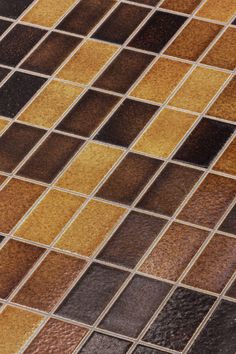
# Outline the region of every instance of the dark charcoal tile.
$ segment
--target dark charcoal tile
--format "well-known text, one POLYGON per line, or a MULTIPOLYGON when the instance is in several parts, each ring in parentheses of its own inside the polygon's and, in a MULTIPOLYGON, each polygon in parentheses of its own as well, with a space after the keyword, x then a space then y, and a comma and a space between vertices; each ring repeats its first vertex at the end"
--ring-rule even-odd
POLYGON ((236 204, 231 210, 224 220, 223 222, 219 228, 219 230, 233 234, 236 234, 236 204))
POLYGON ((233 284, 232 284, 226 294, 226 295, 236 299, 236 280, 234 280, 233 284))
POLYGON ((0 19, 0 35, 2 35, 5 31, 12 23, 12 22, 0 19))
POLYGON ((108 262, 114 263, 125 266, 129 268, 133 268, 136 265, 148 248, 158 235, 164 225, 166 221, 149 215, 143 214, 136 212, 131 212, 122 224, 104 247, 97 258, 104 260, 108 262))
POLYGON ((167 13, 163 12, 159 12, 157 11, 146 23, 139 31, 129 44, 130 46, 141 49, 154 52, 160 52, 167 43, 178 30, 186 20, 186 17, 174 14, 167 13))
POLYGON ((70 137, 55 133, 51 133, 47 138, 38 148, 34 153, 26 162, 22 167, 18 173, 19 175, 41 181, 47 183, 51 183, 56 176, 77 151, 83 142, 82 140, 70 137))
POLYGON ((21 15, 26 8, 34 1, 32 0, 16 0, 18 1, 10 0, 1 0, 0 3, 0 16, 8 17, 16 19, 17 17, 21 15))
POLYGON ((202 173, 201 171, 186 167, 169 163, 160 174, 149 188, 140 201, 138 202, 137 207, 170 216, 174 213, 184 199, 191 190, 196 182, 197 182, 202 173))
POLYGON ((145 277, 136 275, 125 289, 121 295, 116 301, 108 313, 98 327, 132 337, 137 337, 155 311, 161 303, 169 291, 171 287, 169 284, 145 277))
POLYGON ((174 159, 201 166, 208 167, 211 162, 216 156, 233 132, 234 132, 235 128, 233 125, 209 119, 203 118, 197 126, 184 142, 174 156, 174 159))
POLYGON ((48 75, 52 75, 53 73, 66 58, 81 41, 81 39, 74 37, 58 33, 53 32, 40 44, 26 60, 21 66, 24 69, 34 71, 48 75))
POLYGON ((5 68, 0 67, 0 82, 9 74, 10 70, 5 68))
POLYGON ((0 89, 0 115, 12 118, 17 114, 39 89, 45 82, 46 80, 43 78, 22 73, 16 71, 4 84, 0 89))
POLYGON ((59 124, 56 129, 70 133, 84 136, 89 137, 118 102, 120 99, 119 97, 96 91, 88 90, 83 97, 79 100, 65 117, 59 124))
POLYGON ((232 23, 232 25, 236 25, 236 17, 232 23))
POLYGON ((131 5, 124 3, 120 3, 112 13, 102 24, 97 30, 93 36, 94 38, 102 40, 119 44, 123 44, 137 27, 140 24, 150 11, 149 9, 141 7, 131 5))
POLYGON ((222 301, 213 314, 205 327, 197 338, 192 347, 188 352, 190 354, 213 354, 235 354, 236 350, 236 320, 235 322, 236 314, 236 303, 232 303, 227 301, 222 301))
POLYGON ((92 264, 83 277, 77 283, 67 296, 63 302, 56 311, 56 314, 65 317, 92 325, 104 309, 123 283, 127 277, 129 273, 98 264, 92 264))
POLYGON ((82 348, 82 349, 77 352, 79 354, 115 354, 125 354, 131 345, 131 343, 125 340, 120 339, 106 335, 100 333, 94 332, 82 348))
POLYGON ((15 123, 10 126, 0 138, 0 170, 11 173, 34 146, 44 134, 45 132, 44 130, 17 123, 15 123))
POLYGON ((0 236, 0 244, 5 238, 5 237, 1 235, 0 236))
POLYGON ((144 337, 145 341, 160 345, 175 350, 182 351, 199 325, 204 318, 215 301, 214 297, 183 288, 178 288, 174 293, 150 327, 144 337))
POLYGON ((129 153, 121 162, 112 174, 102 186, 97 193, 96 196, 110 200, 130 205, 140 193, 149 180, 154 174, 158 169, 161 166, 162 162, 156 159, 151 158, 139 155, 140 154, 129 153))
POLYGON ((138 345, 134 351, 133 350, 132 354, 162 354, 167 353, 165 352, 151 348, 145 347, 147 346, 138 345))
POLYGON ((132 85, 137 79, 143 71, 149 64, 153 60, 153 56, 142 53, 135 52, 130 50, 124 49, 112 62, 101 76, 95 82, 94 86, 104 89, 114 91, 121 93, 125 93, 132 85))
POLYGON ((121 146, 128 147, 133 141, 144 127, 149 121, 158 108, 158 106, 156 106, 128 99, 126 99, 116 112, 112 116, 108 121, 102 128, 98 133, 94 139, 121 146))
POLYGON ((153 6, 157 5, 160 0, 129 0, 136 3, 148 5, 153 6))
POLYGON ((41 29, 23 25, 18 24, 1 40, 0 45, 0 63, 6 65, 12 66, 16 66, 26 55, 37 43, 47 31, 41 29))
POLYGON ((102 18, 111 8, 116 2, 112 0, 82 0, 73 9, 62 21, 57 27, 58 29, 83 35, 87 35, 92 29, 102 18))

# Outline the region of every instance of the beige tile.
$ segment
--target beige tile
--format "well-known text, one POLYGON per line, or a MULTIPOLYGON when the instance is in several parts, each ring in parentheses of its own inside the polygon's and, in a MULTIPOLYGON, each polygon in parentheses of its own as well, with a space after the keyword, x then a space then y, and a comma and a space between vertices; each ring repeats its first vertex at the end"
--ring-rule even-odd
POLYGON ((209 0, 204 3, 204 4, 199 10, 196 15, 199 16, 207 18, 224 22, 226 22, 235 14, 236 10, 236 0, 209 0))

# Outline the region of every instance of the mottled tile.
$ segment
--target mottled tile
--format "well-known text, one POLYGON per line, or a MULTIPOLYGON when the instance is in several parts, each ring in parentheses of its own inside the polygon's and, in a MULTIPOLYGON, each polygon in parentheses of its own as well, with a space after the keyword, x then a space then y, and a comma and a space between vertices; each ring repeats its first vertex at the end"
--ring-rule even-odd
POLYGON ((12 22, 1 19, 0 20, 0 35, 2 35, 8 28, 12 23, 12 22))
POLYGON ((235 205, 228 214, 219 228, 219 230, 233 234, 235 234, 236 236, 236 205, 235 205))
POLYGON ((3 134, 5 131, 7 126, 11 124, 10 123, 9 120, 8 120, 4 118, 0 117, 0 135, 4 135, 3 134))
POLYGON ((164 8, 169 10, 191 14, 201 2, 201 0, 166 0, 161 4, 161 8, 164 8))
POLYGON ((197 15, 198 16, 219 21, 226 22, 235 14, 236 10, 236 4, 235 0, 206 0, 208 1, 204 2, 202 7, 198 10, 197 15))
POLYGON ((10 73, 10 69, 5 69, 7 68, 0 67, 0 84, 2 80, 5 79, 6 76, 10 73))
POLYGON ((214 170, 220 171, 224 173, 233 174, 231 175, 236 175, 236 137, 228 146, 223 153, 219 158, 213 167, 214 170))
POLYGON ((145 347, 147 346, 139 345, 138 345, 134 351, 133 350, 132 354, 162 354, 167 353, 165 352, 151 348, 145 347))
POLYGON ((151 6, 153 6, 157 5, 160 0, 130 0, 128 1, 134 2, 139 4, 143 4, 151 6))
POLYGON ((236 299, 236 282, 234 279, 234 281, 226 293, 226 295, 236 299))
POLYGON ((33 1, 34 0, 17 0, 17 2, 13 1, 5 0, 1 0, 0 7, 0 16, 9 17, 15 19, 20 16, 33 1))

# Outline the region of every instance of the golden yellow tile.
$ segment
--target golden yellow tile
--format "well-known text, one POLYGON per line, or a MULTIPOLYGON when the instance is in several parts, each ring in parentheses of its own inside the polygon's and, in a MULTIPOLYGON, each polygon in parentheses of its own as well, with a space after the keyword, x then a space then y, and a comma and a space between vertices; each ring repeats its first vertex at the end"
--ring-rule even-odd
POLYGON ((63 174, 57 183, 58 186, 69 189, 74 190, 86 194, 90 194, 97 185, 101 180, 107 173, 122 154, 122 150, 117 148, 112 148, 108 146, 103 145, 94 143, 89 143, 84 147, 76 158, 63 174))
POLYGON ((193 124, 197 118, 197 116, 182 112, 170 109, 164 109, 156 118, 149 127, 140 138, 134 146, 134 150, 146 153, 154 156, 167 158, 171 153, 193 124))
POLYGON ((1 354, 18 354, 20 349, 37 328, 41 324, 39 323, 43 320, 43 316, 21 309, 9 306, 6 306, 0 314, 0 326, 1 330, 0 345, 0 350, 1 354))
POLYGON ((69 84, 57 81, 51 81, 36 98, 22 114, 20 115, 19 120, 21 121, 28 122, 32 124, 41 126, 47 128, 51 128, 54 124, 81 93, 84 89, 69 84))
POLYGON ((63 68, 59 72, 57 76, 61 78, 66 80, 73 81, 84 84, 89 84, 89 83, 112 56, 116 52, 118 48, 113 45, 95 41, 91 40, 88 40, 81 46, 75 54, 63 68))
POLYGON ((0 117, 0 135, 6 127, 6 126, 10 124, 10 122, 5 119, 0 117))
POLYGON ((160 58, 151 68, 141 81, 138 84, 134 89, 131 94, 132 96, 152 101, 158 102, 162 102, 166 100, 166 99, 191 67, 191 65, 185 63, 164 58, 160 58))
POLYGON ((76 219, 60 238, 56 245, 56 247, 78 253, 85 256, 90 256, 97 248, 105 238, 108 234, 112 228, 118 221, 125 211, 125 209, 109 204, 104 203, 99 201, 90 201, 87 206, 83 209, 76 219))
POLYGON ((198 66, 180 88, 170 102, 170 105, 181 108, 197 112, 202 112, 210 101, 214 96, 228 77, 229 75, 223 72, 218 71, 204 68, 198 66))
POLYGON ((220 21, 225 22, 226 22, 235 14, 236 10, 236 0, 208 0, 199 10, 197 13, 197 16, 203 17, 220 21))
POLYGON ((23 18, 23 21, 47 27, 52 27, 60 18, 75 2, 75 0, 39 0, 26 14, 23 18))
POLYGON ((63 227, 70 219, 79 207, 81 206, 85 199, 84 198, 60 191, 56 190, 51 190, 29 215, 22 225, 16 230, 15 235, 20 237, 44 244, 49 245, 59 233, 63 227))

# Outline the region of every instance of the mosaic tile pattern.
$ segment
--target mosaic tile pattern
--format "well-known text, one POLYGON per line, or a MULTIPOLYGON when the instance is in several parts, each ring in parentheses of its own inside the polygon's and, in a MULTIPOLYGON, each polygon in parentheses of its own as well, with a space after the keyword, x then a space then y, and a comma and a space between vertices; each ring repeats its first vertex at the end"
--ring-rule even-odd
POLYGON ((0 354, 205 354, 235 354, 236 350, 236 62, 236 0, 0 0, 0 310, 0 354))

